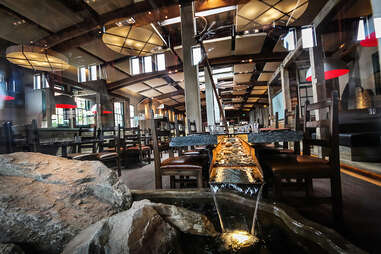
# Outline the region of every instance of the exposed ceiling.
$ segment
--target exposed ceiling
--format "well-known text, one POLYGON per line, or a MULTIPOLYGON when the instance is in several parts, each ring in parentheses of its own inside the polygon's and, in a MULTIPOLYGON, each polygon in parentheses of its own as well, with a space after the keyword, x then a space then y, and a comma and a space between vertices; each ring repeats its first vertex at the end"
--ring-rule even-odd
MULTIPOLYGON (((179 17, 179 7, 176 0, 161 1, 157 0, 50 0, 0 0, 0 19, 2 23, 0 30, 1 45, 7 46, 11 44, 35 44, 52 48, 65 55, 72 66, 61 75, 76 81, 76 67, 97 64, 102 65, 108 85, 113 88, 116 82, 119 88, 112 91, 121 94, 129 94, 158 98, 160 102, 175 107, 180 110, 184 109, 184 76, 182 69, 181 27, 179 23, 160 26, 157 22, 179 17), (131 75, 130 66, 130 54, 106 45, 101 29, 103 24, 114 24, 114 19, 123 20, 134 16, 137 25, 148 25, 152 22, 156 24, 163 38, 169 39, 174 50, 165 50, 167 72, 158 76, 151 75, 150 78, 145 78, 143 73, 141 79, 131 75)), ((279 41, 279 34, 272 32, 273 21, 283 27, 289 20, 290 24, 306 18, 306 23, 310 22, 313 13, 317 13, 325 1, 317 2, 304 0, 226 0, 222 1, 195 1, 197 12, 225 6, 238 6, 225 11, 205 16, 209 24, 215 22, 214 29, 219 29, 214 36, 204 42, 224 103, 236 109, 250 108, 256 103, 266 103, 266 82, 272 74, 286 54, 279 41), (236 26, 237 34, 232 37, 232 26, 236 26), (221 74, 216 72, 225 68, 231 69, 221 74)), ((157 34, 150 31, 152 36, 145 41, 155 39, 154 47, 163 45, 157 34)), ((201 91, 204 85, 203 73, 200 73, 201 91)), ((151 48, 145 46, 143 54, 149 54, 151 48)), ((123 46, 128 41, 124 38, 123 46)), ((5 48, 0 48, 3 54, 5 48)), ((200 97, 205 97, 203 91, 200 97)))

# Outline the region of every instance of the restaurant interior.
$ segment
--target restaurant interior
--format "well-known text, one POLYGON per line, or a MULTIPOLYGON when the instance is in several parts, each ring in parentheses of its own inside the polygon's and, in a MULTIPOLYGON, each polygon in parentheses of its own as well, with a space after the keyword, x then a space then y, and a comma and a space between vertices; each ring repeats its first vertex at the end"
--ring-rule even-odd
POLYGON ((45 253, 266 253, 381 253, 381 0, 9 0, 0 1, 0 254, 45 253))

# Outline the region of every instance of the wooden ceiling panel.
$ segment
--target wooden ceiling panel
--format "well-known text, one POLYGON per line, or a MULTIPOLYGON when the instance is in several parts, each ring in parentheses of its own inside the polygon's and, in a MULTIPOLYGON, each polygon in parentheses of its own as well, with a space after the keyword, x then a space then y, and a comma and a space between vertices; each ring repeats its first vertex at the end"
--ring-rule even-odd
POLYGON ((272 73, 261 73, 258 79, 258 81, 269 81, 272 76, 272 73))
POLYGON ((168 86, 164 86, 156 88, 158 90, 162 93, 166 94, 169 93, 177 91, 177 89, 170 85, 166 85, 168 86))
POLYGON ((253 74, 235 74, 234 77, 234 82, 237 83, 242 83, 249 82, 252 75, 253 74))
POLYGON ((143 92, 139 93, 142 95, 146 97, 151 98, 161 95, 162 94, 153 89, 150 89, 150 90, 143 92))
POLYGON ((100 0, 96 1, 92 0, 85 0, 85 2, 99 14, 103 14, 120 8, 124 7, 133 3, 135 1, 131 0, 100 0))
POLYGON ((4 10, 0 9, 0 18, 1 22, 0 31, 0 37, 17 44, 24 43, 28 43, 31 41, 35 41, 45 37, 49 35, 48 33, 40 29, 36 26, 25 22, 20 24, 14 25, 15 22, 23 22, 19 18, 10 14, 4 10))
POLYGON ((238 64, 234 65, 234 73, 245 72, 251 72, 255 69, 254 68, 255 63, 247 63, 245 64, 238 64))
POLYGON ((145 81, 146 84, 152 87, 155 87, 167 84, 167 83, 164 79, 160 78, 157 78, 153 79, 145 81))
POLYGON ((91 53, 95 55, 96 55, 102 59, 107 62, 110 62, 121 57, 123 57, 123 55, 118 53, 106 46, 100 38, 97 38, 84 44, 80 47, 91 53))
POLYGON ((251 34, 239 36, 236 37, 236 43, 235 54, 238 55, 257 54, 261 52, 265 39, 267 35, 266 33, 260 33, 256 34, 251 34))
POLYGON ((177 72, 179 73, 169 74, 170 78, 171 78, 175 81, 177 82, 180 81, 180 82, 183 81, 184 81, 184 73, 182 72, 177 72))
POLYGON ((263 71, 273 71, 273 72, 279 67, 280 63, 281 62, 267 62, 264 67, 263 71))
POLYGON ((54 0, 45 1, 37 0, 2 0, 1 3, 23 16, 26 17, 34 22, 51 31, 52 32, 57 32, 63 29, 76 24, 84 20, 83 18, 70 10, 60 1, 54 0))
POLYGON ((142 83, 138 83, 134 84, 130 86, 127 87, 127 89, 132 91, 136 93, 137 92, 138 92, 149 89, 150 87, 142 83))

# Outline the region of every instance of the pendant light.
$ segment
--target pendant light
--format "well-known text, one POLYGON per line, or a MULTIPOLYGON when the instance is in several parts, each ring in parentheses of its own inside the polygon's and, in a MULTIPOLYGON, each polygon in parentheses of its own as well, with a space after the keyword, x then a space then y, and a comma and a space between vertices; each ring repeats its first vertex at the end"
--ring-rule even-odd
POLYGON ((72 97, 65 95, 54 96, 56 108, 71 109, 77 108, 76 102, 75 101, 72 97))
POLYGON ((372 18, 366 19, 368 18, 362 17, 359 21, 357 35, 357 40, 360 41, 360 45, 363 47, 377 47, 378 45, 378 40, 376 37, 376 33, 374 30, 374 23, 372 18))
MULTIPOLYGON (((101 105, 101 108, 102 114, 112 114, 113 112, 111 108, 109 107, 111 106, 107 106, 101 105)), ((91 112, 94 114, 97 114, 97 106, 95 103, 91 108, 91 112)))
MULTIPOLYGON (((325 59, 324 60, 324 66, 325 80, 333 79, 346 74, 350 72, 348 68, 344 62, 338 59, 332 58, 327 58, 325 59)), ((312 72, 311 67, 310 67, 307 72, 306 77, 306 81, 311 82, 312 80, 312 72)))
POLYGON ((61 71, 69 68, 68 60, 66 56, 52 50, 43 48, 38 46, 15 45, 7 48, 6 51, 6 56, 7 60, 13 63, 22 67, 35 70, 48 71, 61 71))
POLYGON ((0 101, 10 101, 15 100, 15 97, 7 95, 0 95, 0 101))

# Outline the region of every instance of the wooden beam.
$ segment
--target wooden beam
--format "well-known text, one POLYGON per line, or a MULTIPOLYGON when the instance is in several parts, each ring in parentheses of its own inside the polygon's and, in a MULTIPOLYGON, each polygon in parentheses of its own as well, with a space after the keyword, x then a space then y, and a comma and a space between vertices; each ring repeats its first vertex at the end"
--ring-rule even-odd
POLYGON ((162 77, 167 75, 169 73, 166 71, 159 71, 161 72, 146 73, 132 76, 115 82, 108 84, 108 89, 109 91, 113 91, 121 88, 130 86, 136 83, 143 82, 151 79, 158 78, 162 77))
MULTIPOLYGON (((346 2, 346 0, 328 0, 327 2, 314 19, 312 23, 313 26, 317 29, 319 26, 323 21, 331 12, 339 2, 346 2)), ((302 47, 302 41, 300 37, 297 42, 296 49, 293 51, 289 52, 287 56, 286 56, 281 64, 285 67, 289 67, 288 66, 292 61, 294 59, 299 56, 302 52, 303 48, 302 47)), ((280 67, 278 67, 272 76, 268 83, 270 85, 280 74, 280 67)))
POLYGON ((184 91, 181 91, 179 90, 177 91, 165 94, 160 95, 156 97, 154 97, 154 98, 159 100, 167 98, 170 98, 174 96, 180 95, 184 95, 184 91))

